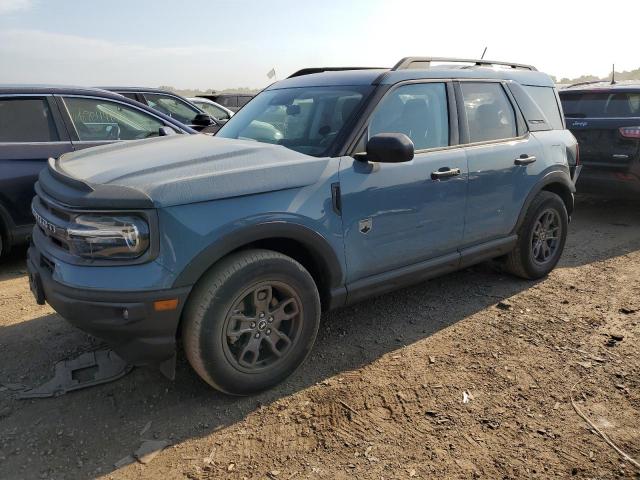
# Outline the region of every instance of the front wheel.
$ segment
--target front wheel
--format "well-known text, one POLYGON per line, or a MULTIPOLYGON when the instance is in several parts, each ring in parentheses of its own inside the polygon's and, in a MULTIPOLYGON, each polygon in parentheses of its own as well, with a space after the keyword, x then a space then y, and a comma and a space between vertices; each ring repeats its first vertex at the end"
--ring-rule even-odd
POLYGON ((520 277, 528 279, 537 279, 545 276, 555 268, 562 254, 568 233, 568 215, 565 204, 557 194, 546 191, 541 191, 535 197, 518 232, 518 240, 515 249, 507 255, 506 264, 507 270, 520 277))
POLYGON ((247 250, 230 255, 215 266, 199 281, 185 308, 182 331, 185 353, 194 370, 209 384, 224 392, 237 395, 247 395, 272 387, 286 378, 302 363, 310 352, 318 330, 321 310, 318 291, 313 279, 303 266, 291 258, 277 252, 265 250, 247 250))

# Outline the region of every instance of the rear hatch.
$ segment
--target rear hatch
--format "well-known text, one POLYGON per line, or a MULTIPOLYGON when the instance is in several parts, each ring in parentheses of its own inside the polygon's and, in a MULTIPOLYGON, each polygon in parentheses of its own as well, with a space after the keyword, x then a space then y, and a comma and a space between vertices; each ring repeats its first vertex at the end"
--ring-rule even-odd
POLYGON ((640 89, 633 91, 621 91, 617 89, 594 89, 586 91, 576 91, 566 90, 560 92, 567 128, 571 130, 579 143, 581 163, 586 167, 599 168, 627 172, 634 169, 640 158, 640 89))

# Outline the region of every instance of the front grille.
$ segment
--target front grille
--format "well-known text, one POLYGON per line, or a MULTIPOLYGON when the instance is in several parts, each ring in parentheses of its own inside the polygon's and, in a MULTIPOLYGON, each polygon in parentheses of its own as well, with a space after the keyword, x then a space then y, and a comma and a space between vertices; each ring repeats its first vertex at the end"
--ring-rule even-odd
POLYGON ((69 241, 67 237, 67 230, 72 218, 71 214, 58 205, 39 195, 34 198, 32 206, 32 211, 35 218, 37 227, 50 243, 56 247, 67 252, 70 250, 69 241))

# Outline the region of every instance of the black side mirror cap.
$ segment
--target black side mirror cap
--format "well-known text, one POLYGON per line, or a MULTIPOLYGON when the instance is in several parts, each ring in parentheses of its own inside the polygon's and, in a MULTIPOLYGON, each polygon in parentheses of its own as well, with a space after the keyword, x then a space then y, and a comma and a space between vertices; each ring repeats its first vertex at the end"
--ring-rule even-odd
POLYGON ((366 160, 371 162, 390 163, 398 163, 410 161, 414 158, 415 150, 413 142, 407 135, 400 133, 379 133, 368 140, 366 147, 366 160))
POLYGON ((211 125, 216 124, 215 120, 210 116, 205 113, 199 113, 193 118, 192 123, 193 125, 205 127, 211 125))

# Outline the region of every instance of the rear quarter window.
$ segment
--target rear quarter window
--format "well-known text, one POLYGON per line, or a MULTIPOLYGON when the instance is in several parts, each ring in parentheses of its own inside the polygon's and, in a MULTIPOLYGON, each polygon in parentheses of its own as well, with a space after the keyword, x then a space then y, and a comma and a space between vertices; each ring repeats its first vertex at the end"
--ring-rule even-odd
POLYGON ((552 128, 558 130, 564 129, 564 123, 557 100, 554 87, 528 86, 524 85, 523 87, 526 91, 533 99, 537 104, 547 118, 552 128))

